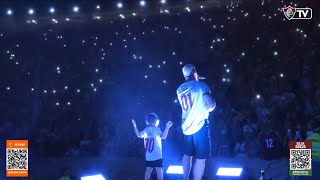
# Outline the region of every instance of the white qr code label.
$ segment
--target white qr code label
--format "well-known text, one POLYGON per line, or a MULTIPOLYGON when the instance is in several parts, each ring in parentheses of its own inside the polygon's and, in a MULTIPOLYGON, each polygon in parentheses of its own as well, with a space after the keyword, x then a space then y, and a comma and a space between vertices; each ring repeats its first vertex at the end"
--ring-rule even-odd
POLYGON ((6 147, 7 145, 6 152, 6 176, 9 177, 28 177, 28 141, 26 140, 7 140, 6 147))
POLYGON ((312 146, 311 142, 308 141, 304 142, 299 142, 291 141, 293 142, 289 142, 289 168, 289 172, 290 176, 311 176, 312 174, 312 160, 311 156, 312 152, 311 148, 312 146))
POLYGON ((292 149, 291 149, 290 152, 290 170, 311 170, 311 150, 292 149))

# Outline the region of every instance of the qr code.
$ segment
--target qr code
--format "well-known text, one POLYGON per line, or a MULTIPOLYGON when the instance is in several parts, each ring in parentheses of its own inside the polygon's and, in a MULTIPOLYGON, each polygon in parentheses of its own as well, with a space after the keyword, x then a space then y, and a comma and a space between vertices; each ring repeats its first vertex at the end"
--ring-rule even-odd
POLYGON ((7 162, 6 167, 7 165, 7 170, 28 170, 28 149, 7 149, 7 162))
POLYGON ((311 170, 311 150, 309 149, 291 149, 290 152, 290 170, 311 170))

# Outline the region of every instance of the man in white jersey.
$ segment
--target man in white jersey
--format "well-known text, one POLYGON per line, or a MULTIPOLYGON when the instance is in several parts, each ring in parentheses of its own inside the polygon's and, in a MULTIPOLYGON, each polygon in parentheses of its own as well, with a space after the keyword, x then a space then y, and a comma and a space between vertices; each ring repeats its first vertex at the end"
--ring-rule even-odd
POLYGON ((158 117, 155 113, 151 113, 147 115, 145 119, 147 126, 144 130, 140 132, 137 128, 136 122, 133 119, 132 121, 135 133, 137 137, 144 138, 144 143, 146 159, 146 163, 145 180, 149 180, 152 172, 155 167, 157 174, 157 176, 158 180, 163 180, 163 175, 162 154, 162 139, 166 139, 167 136, 170 128, 173 124, 170 120, 166 125, 164 132, 163 133, 159 127, 158 128, 159 121, 158 117))
POLYGON ((209 112, 213 111, 216 105, 215 101, 212 97, 211 92, 208 86, 204 83, 199 81, 199 77, 194 66, 190 64, 183 66, 182 72, 186 80, 183 84, 181 84, 177 90, 177 94, 182 110, 182 129, 184 136, 184 141, 183 145, 185 150, 184 155, 182 162, 183 168, 183 180, 189 180, 190 173, 192 168, 192 160, 193 156, 196 159, 193 168, 193 180, 201 180, 204 172, 206 159, 210 157, 211 153, 211 146, 210 133, 208 125, 208 120, 209 112))

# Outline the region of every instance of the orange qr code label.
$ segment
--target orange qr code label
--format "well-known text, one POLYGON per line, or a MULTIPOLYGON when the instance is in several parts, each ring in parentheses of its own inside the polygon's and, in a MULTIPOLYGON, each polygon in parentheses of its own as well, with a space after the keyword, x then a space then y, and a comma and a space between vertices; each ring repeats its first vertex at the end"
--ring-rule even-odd
POLYGON ((6 176, 9 177, 28 177, 28 140, 7 140, 6 143, 6 176))

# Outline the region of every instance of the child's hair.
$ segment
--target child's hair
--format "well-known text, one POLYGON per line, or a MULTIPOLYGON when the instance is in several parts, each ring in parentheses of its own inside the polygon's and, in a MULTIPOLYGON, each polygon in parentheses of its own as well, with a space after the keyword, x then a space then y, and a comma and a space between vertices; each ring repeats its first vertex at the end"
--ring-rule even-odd
POLYGON ((146 123, 148 126, 152 125, 156 125, 157 124, 158 116, 154 113, 149 113, 145 118, 146 123))

